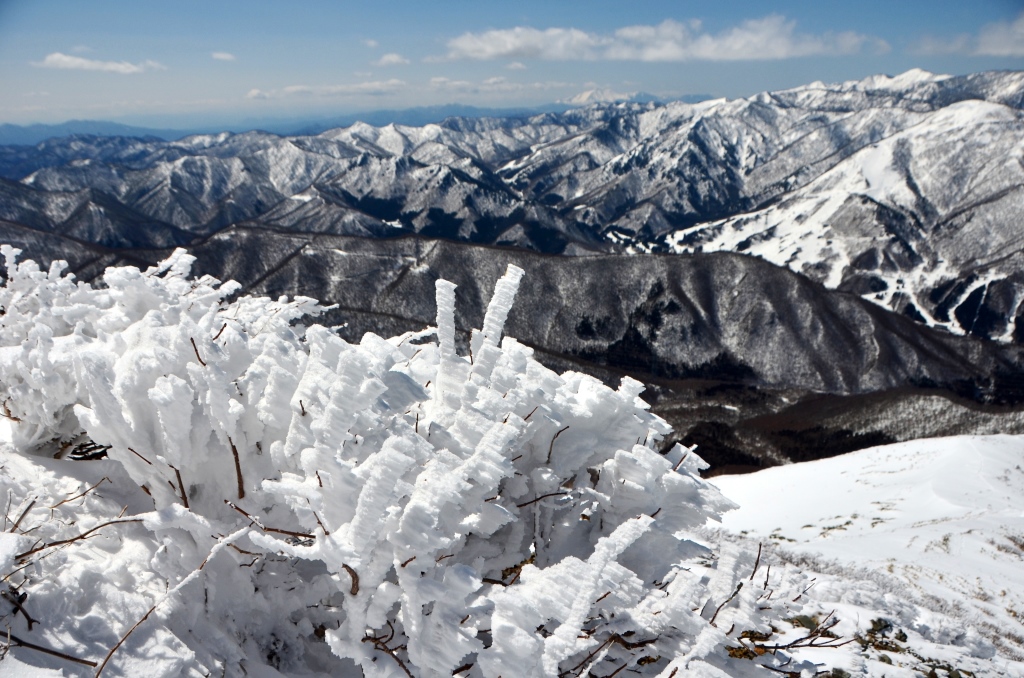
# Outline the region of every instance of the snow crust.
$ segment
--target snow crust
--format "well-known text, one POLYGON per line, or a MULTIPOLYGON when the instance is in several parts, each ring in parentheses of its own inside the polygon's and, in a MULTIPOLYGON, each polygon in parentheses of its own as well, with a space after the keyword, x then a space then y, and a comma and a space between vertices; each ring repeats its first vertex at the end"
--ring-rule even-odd
POLYGON ((481 330, 473 330, 465 357, 456 350, 455 285, 437 281, 437 327, 388 339, 369 333, 355 345, 304 319, 323 310, 313 299, 237 297, 237 284, 188 277, 192 259, 181 250, 153 269, 109 268, 97 286, 74 282, 58 262, 45 272, 4 246, 8 277, 0 292, 0 399, 12 439, 0 447, 0 489, 10 500, 0 546, 0 615, 12 639, 0 675, 23 675, 23 664, 72 675, 193 676, 219 675, 448 676, 658 675, 763 675, 763 666, 812 671, 784 651, 734 657, 742 633, 769 634, 802 609, 806 578, 793 566, 773 569, 771 590, 748 585, 759 563, 754 550, 698 540, 698 531, 734 505, 698 474, 705 465, 691 449, 657 450, 668 427, 638 398, 643 385, 626 377, 617 390, 579 373, 557 374, 535 362, 530 349, 500 334, 523 272, 513 266, 497 284, 481 330), (104 460, 76 461, 100 450, 104 460))

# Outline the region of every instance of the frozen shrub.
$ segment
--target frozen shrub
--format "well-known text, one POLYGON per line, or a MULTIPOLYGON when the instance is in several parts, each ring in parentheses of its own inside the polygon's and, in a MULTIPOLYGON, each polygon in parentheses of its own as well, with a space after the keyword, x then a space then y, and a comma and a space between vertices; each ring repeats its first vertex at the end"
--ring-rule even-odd
MULTIPOLYGON (((663 454, 656 451, 669 427, 638 398, 643 385, 627 377, 616 391, 581 373, 556 374, 534 360, 530 349, 500 334, 523 273, 513 266, 497 284, 481 330, 473 331, 467 357, 455 352, 455 285, 437 281, 437 327, 389 339, 370 334, 351 345, 326 328, 301 322, 324 309, 311 299, 235 297, 236 284, 188 277, 191 258, 181 250, 155 269, 108 268, 99 287, 77 283, 56 264, 46 273, 5 246, 8 280, 0 293, 0 400, 16 424, 16 448, 50 457, 89 440, 120 467, 106 478, 123 493, 142 488, 155 506, 124 529, 145 546, 116 552, 132 567, 168 582, 154 620, 190 649, 189 670, 240 672, 244 663, 272 665, 291 675, 334 665, 315 648, 325 645, 370 676, 607 676, 626 668, 643 675, 743 675, 756 665, 730 651, 741 632, 770 633, 772 620, 794 613, 764 602, 761 586, 740 587, 755 566, 751 554, 728 549, 716 554, 693 539, 694 530, 732 505, 697 474, 704 462, 680 445, 663 454)), ((54 541, 113 518, 80 514, 74 530, 47 527, 39 535, 54 541)), ((58 577, 69 559, 38 560, 36 571, 58 577)), ((785 658, 768 654, 757 661, 777 666, 785 658)), ((122 639, 129 625, 108 620, 122 639)))

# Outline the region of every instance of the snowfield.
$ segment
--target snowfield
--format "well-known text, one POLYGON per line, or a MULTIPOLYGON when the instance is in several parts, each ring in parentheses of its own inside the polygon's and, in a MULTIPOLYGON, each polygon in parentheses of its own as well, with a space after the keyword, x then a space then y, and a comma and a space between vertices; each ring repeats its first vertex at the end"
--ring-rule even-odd
POLYGON ((0 447, 0 500, 7 496, 0 545, 0 675, 21 676, 571 676, 811 676, 827 668, 871 675, 1021 675, 1014 635, 1021 624, 1022 485, 1017 439, 933 442, 899 446, 717 482, 744 502, 741 510, 698 473, 706 466, 692 449, 658 446, 669 427, 638 397, 643 386, 627 377, 616 390, 580 373, 557 374, 534 361, 531 349, 501 334, 523 272, 512 265, 496 285, 481 329, 472 333, 465 356, 456 350, 455 285, 436 281, 437 327, 388 339, 369 333, 356 345, 306 320, 323 310, 314 300, 237 296, 237 284, 188 277, 192 259, 181 250, 153 269, 110 268, 96 287, 16 259, 17 251, 4 246, 8 279, 0 290, 0 409, 9 428, 0 447))
MULTIPOLYGON (((816 602, 843 620, 835 630, 844 636, 868 631, 874 619, 882 618, 893 627, 885 636, 889 643, 900 629, 908 635, 908 642, 894 644, 951 667, 986 675, 1024 675, 1024 436, 965 436, 919 440, 864 450, 833 458, 768 469, 754 474, 714 478, 714 483, 741 507, 724 515, 721 529, 746 541, 764 541, 775 558, 797 565, 817 580, 814 589, 816 602)), ((910 670, 896 671, 900 664, 921 670, 921 662, 906 652, 856 646, 844 657, 818 652, 814 658, 857 674, 897 676, 919 675, 910 670), (895 666, 881 665, 876 659, 886 653, 895 666)))

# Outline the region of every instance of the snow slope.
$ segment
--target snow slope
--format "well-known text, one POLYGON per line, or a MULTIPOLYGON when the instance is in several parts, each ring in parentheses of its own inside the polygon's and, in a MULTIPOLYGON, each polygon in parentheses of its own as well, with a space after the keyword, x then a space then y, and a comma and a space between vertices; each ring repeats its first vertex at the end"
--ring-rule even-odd
POLYGON ((818 578, 813 592, 822 610, 836 609, 840 635, 866 634, 874 619, 885 618, 893 627, 885 639, 897 647, 910 647, 932 664, 905 653, 853 645, 832 652, 818 651, 813 659, 857 673, 876 676, 919 675, 905 669, 947 665, 985 675, 1024 675, 1024 436, 966 436, 916 441, 879 447, 828 459, 774 468, 752 474, 717 477, 713 482, 741 506, 723 517, 722 529, 746 542, 760 541, 768 544, 772 558, 799 565, 818 578), (894 640, 900 628, 909 636, 906 644, 894 640), (895 667, 876 661, 883 652, 895 663, 895 667))

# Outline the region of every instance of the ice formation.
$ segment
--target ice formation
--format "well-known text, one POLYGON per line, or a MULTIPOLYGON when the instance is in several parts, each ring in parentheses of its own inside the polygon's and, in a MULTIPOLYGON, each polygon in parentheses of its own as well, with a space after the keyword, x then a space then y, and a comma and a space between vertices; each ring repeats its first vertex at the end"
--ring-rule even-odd
POLYGON ((638 398, 643 386, 626 377, 617 391, 582 373, 556 374, 533 359, 531 349, 500 334, 523 272, 512 266, 498 282, 481 330, 472 331, 465 356, 457 348, 454 284, 437 281, 437 327, 388 339, 369 333, 356 345, 305 319, 324 310, 315 300, 237 296, 237 286, 207 277, 189 279, 191 257, 180 250, 154 269, 110 268, 97 287, 75 282, 58 263, 45 272, 4 246, 8 279, 0 291, 0 401, 13 427, 14 443, 3 450, 0 487, 8 496, 10 523, 0 535, 0 612, 15 641, 6 662, 92 675, 313 675, 521 677, 635 674, 665 676, 763 675, 760 665, 781 666, 790 660, 784 651, 751 658, 735 650, 800 608, 791 594, 770 599, 770 588, 803 586, 798 574, 777 571, 753 581, 756 554, 736 548, 714 553, 692 535, 732 504, 698 475, 704 462, 684 447, 658 452, 668 426, 638 398), (84 451, 105 451, 105 461, 71 461, 84 451))

